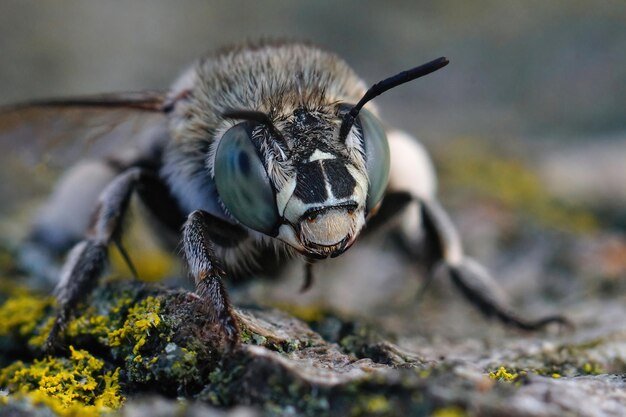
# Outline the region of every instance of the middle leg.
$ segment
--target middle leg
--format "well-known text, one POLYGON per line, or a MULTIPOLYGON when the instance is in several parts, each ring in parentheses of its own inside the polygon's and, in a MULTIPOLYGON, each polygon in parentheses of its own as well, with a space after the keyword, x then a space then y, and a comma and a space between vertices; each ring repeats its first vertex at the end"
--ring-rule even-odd
POLYGON ((51 350, 59 346, 59 336, 66 326, 76 305, 94 286, 106 267, 108 255, 107 250, 110 243, 114 243, 125 253, 119 241, 125 216, 131 195, 139 183, 146 182, 150 175, 139 168, 132 168, 115 177, 104 189, 100 195, 91 226, 84 240, 75 245, 71 251, 62 269, 60 280, 55 290, 57 301, 57 313, 55 321, 45 344, 45 350, 51 350))

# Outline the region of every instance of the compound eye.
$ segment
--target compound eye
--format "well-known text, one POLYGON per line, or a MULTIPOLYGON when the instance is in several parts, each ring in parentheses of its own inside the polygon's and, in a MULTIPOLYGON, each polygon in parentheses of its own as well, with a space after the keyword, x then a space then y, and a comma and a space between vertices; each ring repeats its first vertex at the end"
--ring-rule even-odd
POLYGON ((252 133, 257 124, 250 122, 245 122, 234 126, 225 132, 219 144, 216 152, 214 169, 215 181, 218 193, 228 211, 242 224, 257 231, 270 235, 274 234, 279 218, 276 207, 274 190, 258 152, 252 140, 252 133))
POLYGON ((366 166, 369 182, 366 209, 368 211, 375 207, 383 198, 389 180, 390 160, 390 153, 388 141, 383 127, 378 119, 370 112, 364 108, 360 110, 356 123, 361 129, 366 157, 366 166))

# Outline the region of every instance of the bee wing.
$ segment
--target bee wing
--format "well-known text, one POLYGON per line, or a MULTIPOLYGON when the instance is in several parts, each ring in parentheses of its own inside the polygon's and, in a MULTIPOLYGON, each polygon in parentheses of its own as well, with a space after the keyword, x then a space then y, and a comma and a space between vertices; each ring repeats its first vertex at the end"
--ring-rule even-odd
MULTIPOLYGON (((111 94, 72 99, 53 100, 22 104, 11 107, 0 108, 0 146, 13 157, 20 156, 26 162, 33 164, 47 163, 63 165, 85 155, 86 151, 105 153, 116 147, 132 144, 135 139, 148 125, 166 121, 163 115, 164 94, 155 92, 111 94)), ((4 153, 0 157, 1 161, 10 155, 4 153)))
POLYGON ((28 103, 0 108, 0 215, 4 223, 16 213, 30 212, 34 202, 47 194, 61 172, 84 159, 92 159, 123 155, 128 152, 143 147, 157 136, 167 136, 167 119, 164 113, 165 92, 141 92, 103 95, 28 103))

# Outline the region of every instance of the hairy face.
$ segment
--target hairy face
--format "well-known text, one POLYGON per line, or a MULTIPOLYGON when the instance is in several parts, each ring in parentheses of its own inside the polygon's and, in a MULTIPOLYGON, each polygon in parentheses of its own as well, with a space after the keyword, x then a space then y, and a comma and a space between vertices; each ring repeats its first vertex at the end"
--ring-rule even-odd
POLYGON ((309 255, 315 257, 337 256, 351 246, 365 222, 365 216, 368 181, 365 165, 364 149, 356 132, 346 142, 338 138, 339 122, 341 116, 339 107, 329 106, 328 108, 312 110, 300 108, 295 110, 284 124, 290 146, 289 155, 287 180, 277 194, 277 209, 283 220, 278 232, 278 238, 309 255))
POLYGON ((386 185, 388 173, 388 150, 384 132, 371 113, 365 112, 357 121, 346 138, 340 138, 339 129, 346 105, 330 104, 324 107, 318 105, 315 109, 297 108, 290 114, 268 119, 264 122, 246 121, 234 124, 223 133, 215 153, 215 178, 219 193, 227 209, 244 225, 279 239, 309 257, 320 258, 339 255, 352 245, 365 223, 366 214, 380 201, 386 185))

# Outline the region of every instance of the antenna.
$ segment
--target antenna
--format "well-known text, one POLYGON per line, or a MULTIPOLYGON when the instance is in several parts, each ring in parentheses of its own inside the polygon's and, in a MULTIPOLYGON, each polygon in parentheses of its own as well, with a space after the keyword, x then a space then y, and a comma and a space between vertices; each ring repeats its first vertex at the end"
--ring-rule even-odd
POLYGON ((358 114, 363 106, 369 101, 387 91, 400 85, 429 74, 444 67, 450 62, 446 57, 441 57, 417 67, 404 71, 376 83, 368 90, 359 101, 349 112, 344 115, 339 134, 340 140, 345 140, 358 114))

